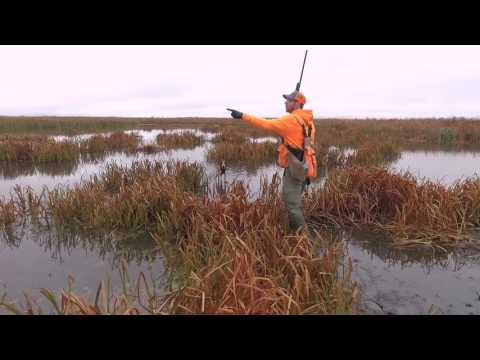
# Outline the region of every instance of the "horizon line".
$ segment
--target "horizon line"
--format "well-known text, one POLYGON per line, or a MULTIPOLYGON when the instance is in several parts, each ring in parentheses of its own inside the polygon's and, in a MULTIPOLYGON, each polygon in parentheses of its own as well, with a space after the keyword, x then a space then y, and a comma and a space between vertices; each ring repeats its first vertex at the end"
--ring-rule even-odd
MULTIPOLYGON (((166 119, 229 119, 228 115, 224 117, 218 116, 132 116, 110 115, 48 115, 44 114, 40 115, 4 115, 0 114, 0 118, 79 118, 94 118, 117 119, 166 119)), ((370 119, 381 120, 394 120, 433 119, 440 120, 457 119, 476 120, 480 120, 480 116, 450 115, 452 116, 423 116, 419 117, 409 116, 400 116, 378 117, 367 116, 363 117, 359 116, 324 116, 314 117, 314 120, 328 119, 351 120, 366 120, 370 119)), ((268 119, 273 119, 278 117, 264 117, 268 119)))

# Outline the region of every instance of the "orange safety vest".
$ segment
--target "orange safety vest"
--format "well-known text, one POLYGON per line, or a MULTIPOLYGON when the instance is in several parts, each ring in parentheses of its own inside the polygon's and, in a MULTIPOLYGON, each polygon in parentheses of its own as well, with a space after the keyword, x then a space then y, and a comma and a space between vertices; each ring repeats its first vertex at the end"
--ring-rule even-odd
POLYGON ((306 178, 313 178, 317 177, 317 163, 315 150, 312 147, 310 138, 312 134, 312 127, 310 126, 306 127, 303 119, 295 114, 291 114, 302 128, 304 140, 302 149, 294 148, 285 143, 283 136, 282 138, 282 142, 278 149, 279 153, 279 165, 283 167, 288 167, 288 150, 300 161, 304 162, 307 166, 306 178))
POLYGON ((243 120, 255 126, 276 134, 282 138, 282 143, 278 148, 279 157, 278 158, 278 165, 284 168, 288 168, 288 159, 289 151, 286 145, 295 150, 300 152, 305 158, 306 163, 308 166, 307 177, 313 178, 317 176, 317 162, 315 156, 315 152, 311 144, 305 144, 305 138, 312 136, 311 142, 313 143, 315 134, 315 129, 313 125, 308 126, 308 134, 304 124, 309 124, 303 118, 302 114, 313 119, 311 110, 298 109, 290 114, 285 115, 278 119, 268 120, 244 113, 242 117, 243 120), (296 120, 292 122, 292 116, 296 120), (297 128, 300 124, 301 129, 297 128))

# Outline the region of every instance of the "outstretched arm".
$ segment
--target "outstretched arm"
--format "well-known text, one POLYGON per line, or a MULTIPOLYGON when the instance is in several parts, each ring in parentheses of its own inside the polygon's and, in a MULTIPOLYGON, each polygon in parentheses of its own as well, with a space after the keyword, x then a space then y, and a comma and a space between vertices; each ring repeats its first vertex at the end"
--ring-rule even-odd
POLYGON ((246 114, 241 115, 243 120, 250 123, 255 126, 266 130, 274 133, 282 137, 286 135, 287 125, 286 119, 290 116, 286 115, 277 119, 269 120, 262 118, 256 117, 252 115, 246 114))

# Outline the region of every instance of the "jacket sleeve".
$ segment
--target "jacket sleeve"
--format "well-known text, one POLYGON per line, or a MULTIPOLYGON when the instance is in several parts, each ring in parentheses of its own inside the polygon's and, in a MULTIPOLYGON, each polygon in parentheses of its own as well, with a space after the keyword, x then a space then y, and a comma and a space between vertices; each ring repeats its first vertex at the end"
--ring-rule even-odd
POLYGON ((247 122, 248 122, 255 126, 266 130, 274 133, 283 137, 287 134, 287 120, 290 115, 286 115, 277 119, 269 120, 263 118, 259 118, 252 115, 247 114, 243 114, 242 119, 247 122))

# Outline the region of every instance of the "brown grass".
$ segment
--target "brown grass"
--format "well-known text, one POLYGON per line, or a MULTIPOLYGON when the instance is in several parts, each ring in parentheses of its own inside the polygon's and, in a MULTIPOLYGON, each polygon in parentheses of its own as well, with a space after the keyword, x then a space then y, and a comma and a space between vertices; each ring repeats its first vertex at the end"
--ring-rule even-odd
MULTIPOLYGON (((176 314, 332 314, 355 312, 356 290, 350 278, 350 263, 342 263, 342 249, 333 247, 321 254, 315 244, 307 235, 285 236, 285 220, 281 202, 278 195, 278 178, 274 178, 272 185, 264 183, 261 196, 253 202, 247 201, 247 190, 242 183, 234 184, 226 194, 203 201, 189 202, 187 206, 178 207, 171 217, 180 220, 173 233, 165 232, 164 221, 159 221, 159 228, 153 236, 161 245, 171 248, 164 253, 178 253, 172 271, 180 274, 174 280, 175 287, 168 300, 169 312, 176 314)), ((316 241, 323 241, 317 234, 316 241)))
POLYGON ((16 223, 17 217, 17 208, 13 200, 7 201, 0 199, 0 229, 4 229, 16 223))
POLYGON ((124 167, 113 164, 108 165, 103 173, 98 176, 94 176, 91 181, 82 184, 72 189, 55 188, 48 193, 48 211, 56 223, 62 226, 79 227, 84 231, 105 232, 119 232, 125 235, 146 235, 159 212, 168 210, 172 202, 179 194, 202 193, 206 188, 206 179, 202 168, 196 164, 190 164, 182 162, 154 163, 146 161, 136 162, 129 168, 124 167))
POLYGON ((323 147, 318 153, 319 163, 323 166, 331 168, 335 167, 356 166, 383 166, 397 160, 402 156, 399 147, 391 144, 381 143, 376 143, 366 143, 361 145, 350 154, 346 154, 344 149, 340 149, 338 148, 329 150, 323 147))
POLYGON ((128 134, 121 132, 115 132, 111 134, 106 136, 100 135, 96 135, 88 139, 84 140, 80 142, 80 151, 83 155, 90 154, 103 154, 113 152, 118 152, 122 151, 129 152, 135 152, 141 142, 139 137, 134 134, 128 134))
POLYGON ((89 155, 102 154, 117 151, 123 151, 132 152, 136 150, 141 140, 137 136, 126 134, 122 132, 117 132, 106 136, 98 135, 83 141, 72 140, 56 141, 45 136, 16 137, 12 136, 5 136, 0 139, 0 161, 7 163, 27 162, 32 163, 56 163, 78 161, 81 155, 85 156, 89 155))
POLYGON ((47 137, 25 138, 19 138, 7 137, 0 140, 0 161, 9 162, 29 161, 32 162, 55 162, 75 160, 78 156, 78 147, 76 143, 72 141, 56 142, 52 139, 48 139, 47 137))
POLYGON ((247 142, 248 140, 248 136, 243 132, 236 131, 230 130, 223 130, 222 132, 213 137, 212 142, 215 143, 233 143, 242 144, 247 142))
POLYGON ((194 132, 188 131, 184 131, 180 134, 175 133, 169 134, 159 134, 156 139, 158 145, 163 149, 175 149, 179 148, 188 149, 192 149, 204 143, 204 139, 203 136, 197 136, 194 132))
POLYGON ((309 218, 316 223, 333 223, 343 225, 368 225, 382 231, 386 231, 392 234, 394 242, 399 245, 410 245, 423 244, 443 246, 448 245, 452 246, 471 241, 466 231, 480 227, 480 179, 471 178, 447 187, 425 180, 418 180, 409 174, 395 174, 381 168, 371 168, 353 167, 336 171, 330 175, 322 189, 316 189, 310 193, 307 203, 309 218))
MULTIPOLYGON (((351 265, 348 259, 344 262, 343 249, 333 246, 328 249, 318 248, 323 239, 318 235, 314 238, 301 234, 294 236, 285 236, 286 220, 278 192, 279 180, 276 176, 271 183, 263 182, 261 196, 253 201, 249 200, 248 189, 242 182, 233 183, 226 193, 206 195, 191 173, 199 173, 195 167, 170 163, 170 167, 146 162, 134 165, 132 171, 113 166, 87 184, 80 185, 69 191, 48 193, 50 217, 61 224, 77 224, 84 228, 101 228, 106 232, 123 228, 129 232, 135 231, 136 225, 150 229, 153 238, 163 250, 171 274, 169 293, 159 296, 121 295, 122 306, 117 308, 99 307, 103 284, 99 289, 95 301, 91 303, 69 291, 62 291, 59 299, 50 291, 42 288, 42 293, 60 314, 138 313, 142 310, 148 313, 188 314, 343 314, 357 311, 358 290, 351 279, 351 265), (149 299, 148 306, 137 305, 141 298, 149 299)), ((12 312, 33 314, 41 312, 27 296, 24 311, 3 300, 0 305, 12 312)), ((18 197, 24 199, 22 208, 29 209, 28 195, 24 193, 18 197)), ((144 293, 147 286, 143 277, 144 293)))
MULTIPOLYGON (((385 142, 402 146, 415 145, 441 145, 445 146, 478 148, 480 144, 480 124, 477 119, 455 118, 426 118, 422 119, 354 119, 350 120, 336 119, 321 119, 315 121, 317 129, 317 142, 321 144, 334 145, 357 146, 364 143, 374 143, 381 139, 385 142)), ((193 128, 208 132, 231 131, 244 134, 250 137, 260 137, 269 135, 266 131, 252 127, 244 122, 226 117, 222 118, 126 118, 112 117, 108 118, 82 117, 9 117, 0 117, 0 134, 66 133, 75 134, 93 132, 102 132, 114 130, 139 129, 162 129, 193 128)))
POLYGON ((375 143, 379 141, 403 147, 410 146, 448 146, 458 148, 480 148, 480 124, 478 120, 458 118, 450 119, 370 119, 364 120, 360 119, 350 120, 324 119, 315 122, 317 129, 317 143, 325 145, 336 145, 357 147, 366 143, 375 143))
POLYGON ((272 142, 256 143, 250 140, 246 140, 245 142, 218 142, 207 152, 207 160, 218 163, 225 161, 227 165, 240 165, 242 164, 246 166, 255 167, 262 165, 270 164, 276 161, 278 145, 272 142))

